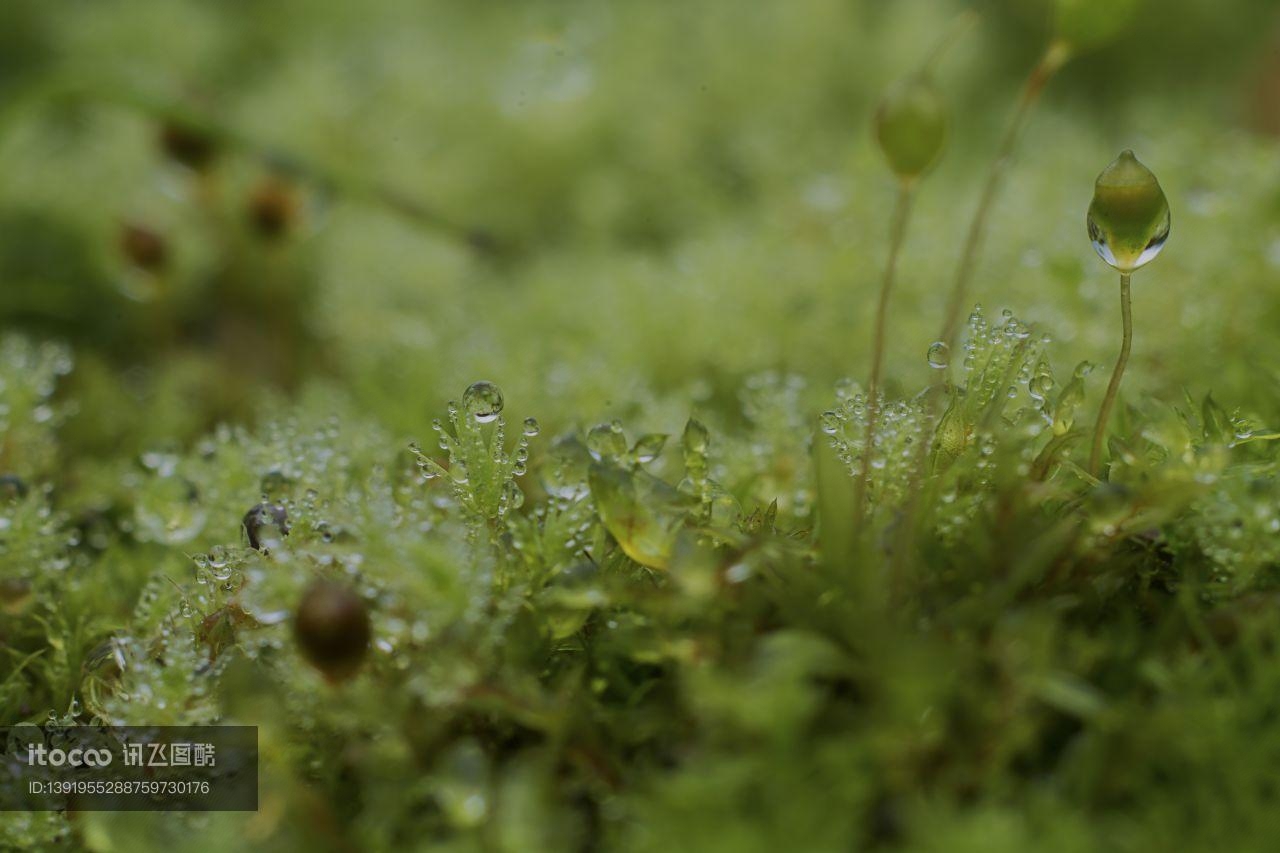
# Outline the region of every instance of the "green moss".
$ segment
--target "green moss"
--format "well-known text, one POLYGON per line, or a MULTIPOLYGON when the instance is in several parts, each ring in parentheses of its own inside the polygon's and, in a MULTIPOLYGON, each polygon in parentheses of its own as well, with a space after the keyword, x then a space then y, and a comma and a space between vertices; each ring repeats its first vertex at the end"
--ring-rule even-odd
POLYGON ((1274 836, 1280 520, 1275 267, 1279 160, 1272 140, 1224 132, 1222 51, 1178 52, 1190 40, 1261 50, 1263 2, 1207 22, 1184 0, 1148 24, 1165 34, 1077 60, 1115 82, 1103 110, 1091 79, 1065 69, 1030 122, 991 215, 971 291, 982 302, 949 350, 933 345, 966 218, 1024 56, 1025 35, 1002 17, 960 44, 939 84, 955 111, 951 150, 919 197, 889 312, 879 425, 865 448, 864 337, 884 257, 893 187, 872 136, 878 93, 944 28, 951 6, 802 0, 742 12, 741 3, 528 5, 517 12, 384 0, 369 7, 288 2, 239 11, 167 1, 21 13, 42 46, 21 72, 43 83, 0 114, 0 277, 0 722, 243 723, 260 727, 262 809, 256 814, 8 813, 0 817, 0 847, 98 850, 1028 850, 1266 849, 1274 836), (1135 288, 1142 344, 1106 433, 1108 482, 1087 475, 1087 436, 1103 390, 1092 363, 1114 351, 1113 278, 1079 237, 1090 179, 1121 137, 1147 139, 1186 234, 1160 261, 1159 290, 1135 288), (297 642, 296 611, 317 584, 369 616, 369 644, 326 678, 297 642), (157 149, 159 127, 177 117, 216 133, 220 154, 193 174, 157 149), (164 236, 165 262, 143 271, 120 250, 126 222, 164 236), (262 187, 289 194, 287 227, 263 232, 262 187), (871 470, 865 537, 850 535, 863 459, 871 470), (265 504, 288 517, 249 538, 244 522, 265 504))

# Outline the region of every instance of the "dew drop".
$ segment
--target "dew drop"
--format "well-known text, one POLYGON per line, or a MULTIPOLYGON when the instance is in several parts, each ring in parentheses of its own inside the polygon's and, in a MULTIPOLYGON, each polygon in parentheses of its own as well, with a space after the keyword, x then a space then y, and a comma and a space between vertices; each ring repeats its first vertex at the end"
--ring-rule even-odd
POLYGON ((588 432, 586 442, 587 448, 593 458, 598 460, 623 455, 626 451, 626 440, 620 424, 616 421, 610 424, 600 424, 594 427, 588 432))
POLYGON ((500 389, 495 384, 485 381, 479 381, 470 385, 464 393, 463 404, 467 413, 480 423, 487 423, 496 419, 502 412, 504 405, 504 399, 500 389))
POLYGON ((937 369, 944 369, 948 367, 950 362, 950 347, 944 342, 940 341, 936 341, 928 347, 927 356, 927 360, 930 367, 937 369))

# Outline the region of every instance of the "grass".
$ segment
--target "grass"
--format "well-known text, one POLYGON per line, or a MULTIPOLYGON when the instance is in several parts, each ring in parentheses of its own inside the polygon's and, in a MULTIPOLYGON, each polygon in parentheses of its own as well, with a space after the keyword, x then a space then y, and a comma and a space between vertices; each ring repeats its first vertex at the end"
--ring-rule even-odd
POLYGON ((256 814, 3 813, 0 836, 8 847, 89 849, 803 850, 1266 849, 1274 833, 1277 540, 1277 259, 1280 152, 1230 111, 1263 49, 1260 2, 1234 16, 1158 15, 1149 38, 1080 54, 1043 92, 990 204, 982 243, 947 371, 929 367, 975 198, 1043 29, 995 5, 947 57, 951 147, 918 193, 897 269, 870 453, 865 372, 896 187, 869 132, 879 93, 944 32, 952 4, 768 3, 750 17, 728 1, 661 10, 633 4, 531 5, 510 13, 384 1, 367 13, 278 3, 236 16, 196 2, 82 9, 75 17, 16 3, 0 32, 31 32, 6 79, 0 148, 0 318, 0 720, 259 726, 261 807, 256 814), (1129 144, 1160 174, 1176 223, 1172 241, 1132 290, 1141 333, 1107 432, 1107 480, 1089 476, 1090 433, 1105 390, 1094 364, 1115 354, 1114 274, 1094 257, 1083 222, 1099 166, 1129 144), (294 628, 298 604, 314 589, 354 593, 372 636, 357 671, 323 665, 327 638, 294 628), (211 136, 217 156, 193 171, 156 144, 173 122, 211 136), (241 522, 262 503, 286 508, 289 531, 252 545, 241 522), (865 536, 851 536, 864 462, 871 472, 865 536))

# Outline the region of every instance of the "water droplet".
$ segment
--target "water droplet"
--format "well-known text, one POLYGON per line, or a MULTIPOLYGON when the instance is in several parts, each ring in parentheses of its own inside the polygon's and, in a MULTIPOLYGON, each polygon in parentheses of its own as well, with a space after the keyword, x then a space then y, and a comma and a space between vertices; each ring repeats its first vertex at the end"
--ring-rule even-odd
POLYGON ((930 367, 937 369, 944 369, 948 367, 950 363, 950 347, 944 342, 940 341, 936 341, 928 347, 927 356, 927 360, 930 367))
POLYGON ((485 381, 479 381, 470 385, 464 393, 463 404, 467 413, 480 423, 487 423, 492 421, 500 415, 504 406, 504 399, 501 391, 495 384, 485 381))
POLYGON ((503 488, 503 498, 508 509, 516 509, 522 506, 524 501, 524 493, 514 481, 507 481, 503 488))
POLYGON ((626 452, 626 440, 620 424, 616 421, 610 424, 599 424, 589 430, 586 441, 587 449, 596 460, 620 456, 626 452))
POLYGON ((834 411, 825 411, 820 417, 821 430, 828 435, 834 435, 838 432, 841 421, 840 416, 834 411))
POLYGON ((262 550, 272 542, 277 541, 282 536, 287 536, 290 529, 287 510, 283 505, 263 502, 256 505, 247 512, 242 521, 242 525, 246 533, 250 547, 256 550, 262 550))
POLYGON ((538 435, 540 431, 540 427, 536 419, 532 417, 525 418, 523 425, 523 435, 527 437, 533 437, 538 435))
POLYGON ((656 433, 651 433, 643 436, 635 443, 632 452, 637 463, 646 464, 656 459, 664 447, 668 437, 666 434, 656 433))

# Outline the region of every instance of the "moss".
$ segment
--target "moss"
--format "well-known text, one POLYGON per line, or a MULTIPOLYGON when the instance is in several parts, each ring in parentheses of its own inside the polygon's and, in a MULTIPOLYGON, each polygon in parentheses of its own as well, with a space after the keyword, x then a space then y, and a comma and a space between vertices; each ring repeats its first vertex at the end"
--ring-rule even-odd
POLYGON ((1136 85, 1141 71, 1167 67, 1140 40, 1098 56, 1133 99, 1122 113, 1093 112, 1090 81, 1065 68, 1026 127, 970 284, 980 302, 950 348, 933 346, 967 212, 1016 77, 993 79, 1022 49, 987 28, 938 81, 953 112, 951 150, 918 198, 889 315, 878 425, 866 448, 866 389, 843 377, 862 374, 870 343, 850 330, 874 305, 894 187, 868 132, 879 91, 944 28, 951 7, 802 0, 743 15, 739 4, 530 6, 519 14, 385 0, 357 13, 342 4, 281 4, 243 15, 188 2, 24 13, 54 51, 23 67, 71 100, 19 100, 0 119, 1 219, 18 229, 0 239, 0 509, 0 721, 258 725, 262 800, 258 814, 9 813, 0 818, 0 846, 36 849, 918 850, 1263 849, 1273 838, 1278 567, 1275 251, 1277 158, 1272 142, 1223 131, 1221 72, 1207 54, 1167 91, 1136 85), (1092 365, 1113 352, 1112 279, 1078 233, 1091 177, 1121 136, 1145 138, 1184 224, 1159 263, 1160 299, 1135 289, 1143 340, 1106 433, 1108 482, 1087 475, 1087 434, 1103 391, 1092 365), (322 645, 298 641, 298 612, 313 589, 338 589, 355 631, 326 678, 322 645), (161 126, 178 118, 219 141, 196 174, 156 150, 161 126), (164 237, 164 263, 144 271, 120 251, 123 222, 164 237), (864 456, 869 470, 865 537, 850 535, 864 456))

